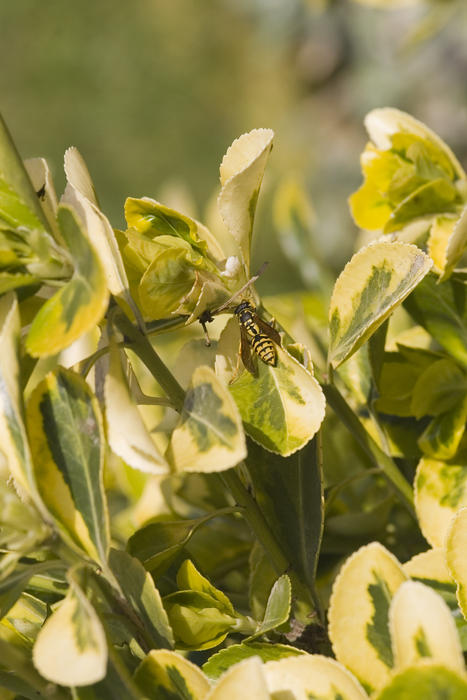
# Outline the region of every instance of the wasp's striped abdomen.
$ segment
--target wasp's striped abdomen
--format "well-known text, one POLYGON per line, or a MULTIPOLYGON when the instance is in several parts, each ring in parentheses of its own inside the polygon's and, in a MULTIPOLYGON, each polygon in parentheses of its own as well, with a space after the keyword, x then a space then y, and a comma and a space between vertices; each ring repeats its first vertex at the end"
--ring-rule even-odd
POLYGON ((250 342, 253 350, 265 364, 275 365, 276 361, 276 352, 273 341, 264 333, 258 333, 253 337, 252 337, 250 342))
POLYGON ((248 300, 244 300, 235 308, 234 312, 241 326, 247 335, 249 344, 256 355, 265 363, 269 365, 275 365, 277 356, 274 343, 266 333, 262 332, 257 321, 256 309, 248 300))

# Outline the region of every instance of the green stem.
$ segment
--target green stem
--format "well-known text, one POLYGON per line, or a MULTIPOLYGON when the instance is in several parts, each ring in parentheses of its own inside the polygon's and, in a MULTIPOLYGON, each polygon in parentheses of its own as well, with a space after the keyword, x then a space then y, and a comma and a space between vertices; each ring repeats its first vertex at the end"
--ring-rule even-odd
POLYGON ((143 362, 159 384, 171 401, 176 411, 181 412, 184 403, 185 393, 183 389, 161 359, 146 336, 122 313, 115 316, 115 324, 123 334, 128 341, 127 347, 133 351, 143 362))
POLYGON ((234 469, 225 470, 221 475, 222 479, 232 494, 237 504, 242 507, 244 517, 253 532, 269 556, 274 567, 278 575, 281 575, 289 569, 290 563, 272 534, 262 513, 256 501, 252 496, 244 485, 234 469))
POLYGON ((323 384, 322 387, 328 402, 333 409, 368 455, 369 455, 373 462, 381 471, 402 498, 404 504, 412 514, 414 514, 413 503, 413 491, 411 486, 401 473, 392 459, 382 450, 368 433, 354 412, 334 384, 323 384))

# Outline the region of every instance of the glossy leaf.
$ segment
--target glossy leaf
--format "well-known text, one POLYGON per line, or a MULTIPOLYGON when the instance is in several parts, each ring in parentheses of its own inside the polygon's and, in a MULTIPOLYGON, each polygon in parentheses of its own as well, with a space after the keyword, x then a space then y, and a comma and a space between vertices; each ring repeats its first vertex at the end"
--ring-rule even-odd
POLYGON ((154 474, 163 474, 169 471, 168 464, 157 448, 144 422, 136 404, 132 398, 122 366, 122 358, 118 349, 115 345, 111 345, 109 370, 106 375, 104 391, 106 411, 107 436, 110 448, 130 466, 141 471, 154 474))
POLYGON ((199 667, 177 653, 166 650, 151 650, 138 667, 135 673, 135 681, 148 700, 159 700, 166 697, 175 697, 179 700, 203 700, 210 689, 210 683, 199 667))
POLYGON ((452 463, 426 458, 422 458, 418 465, 415 480, 415 506, 420 527, 424 536, 433 547, 442 547, 451 519, 460 507, 467 505, 467 467, 462 463, 452 463))
POLYGON ((67 686, 85 686, 100 681, 106 675, 107 659, 107 646, 105 633, 95 611, 84 593, 76 583, 72 582, 69 593, 57 609, 48 619, 39 634, 33 652, 33 660, 35 666, 42 676, 55 683, 67 686))
POLYGON ((221 192, 218 199, 219 212, 227 228, 237 243, 241 251, 247 274, 249 270, 250 260, 250 252, 253 224, 259 192, 267 160, 272 147, 274 132, 269 129, 255 129, 248 133, 244 134, 234 141, 225 154, 220 167, 221 192))
POLYGON ((254 444, 250 444, 247 464, 257 500, 272 532, 281 544, 283 552, 295 570, 300 573, 307 585, 313 590, 321 541, 324 516, 322 477, 319 459, 319 444, 315 439, 303 449, 288 458, 272 455, 254 444))
POLYGON ((430 269, 432 262, 417 246, 401 243, 374 243, 359 251, 346 266, 336 282, 330 304, 330 339, 329 360, 333 366, 337 366, 358 349, 420 282, 430 269))
POLYGON ((95 560, 105 565, 109 541, 108 517, 103 485, 103 467, 105 448, 102 419, 97 401, 84 379, 71 371, 60 368, 55 372, 48 374, 32 393, 27 408, 27 421, 36 478, 41 497, 62 533, 82 548, 95 560))
POLYGON ((122 590, 125 597, 142 622, 146 633, 150 639, 153 646, 157 648, 171 648, 174 644, 173 634, 159 593, 150 574, 146 572, 143 566, 138 560, 122 550, 110 549, 109 565, 122 590))
POLYGON ((268 688, 273 697, 316 698, 324 698, 331 700, 367 700, 368 696, 353 674, 341 664, 333 659, 324 656, 307 654, 302 656, 267 662, 264 666, 264 673, 266 677, 268 688))
POLYGON ((419 377, 414 387, 411 406, 413 414, 418 419, 426 415, 436 416, 453 408, 467 393, 467 377, 452 360, 446 358, 433 362, 419 377))
POLYGON ((346 561, 334 583, 328 614, 329 624, 329 634, 337 660, 344 664, 367 688, 378 689, 389 680, 394 661, 389 630, 389 610, 391 601, 398 588, 406 579, 403 569, 395 557, 379 543, 374 542, 359 549, 346 561))
POLYGON ((26 339, 26 350, 34 357, 53 355, 66 347, 97 324, 105 313, 108 302, 108 291, 105 277, 99 261, 93 249, 82 230, 72 210, 62 205, 58 211, 58 220, 62 236, 72 256, 75 268, 72 279, 68 282, 45 303, 34 319, 26 339))
POLYGON ((202 667, 205 674, 212 680, 216 680, 232 666, 249 657, 256 656, 260 658, 263 662, 272 661, 276 661, 283 658, 301 656, 307 653, 295 647, 282 644, 278 644, 255 642, 250 643, 234 644, 222 649, 218 652, 211 655, 207 662, 202 667))
POLYGON ((220 471, 233 467, 244 459, 246 455, 245 438, 239 411, 227 388, 210 367, 202 366, 196 369, 186 394, 180 419, 172 435, 167 456, 176 471, 190 471, 207 472, 220 471))
POLYGON ((448 607, 441 597, 429 587, 421 583, 413 581, 407 581, 401 585, 395 594, 391 604, 390 613, 390 630, 395 664, 396 668, 414 665, 422 659, 430 659, 462 673, 465 669, 462 651, 456 629, 456 625, 448 607))

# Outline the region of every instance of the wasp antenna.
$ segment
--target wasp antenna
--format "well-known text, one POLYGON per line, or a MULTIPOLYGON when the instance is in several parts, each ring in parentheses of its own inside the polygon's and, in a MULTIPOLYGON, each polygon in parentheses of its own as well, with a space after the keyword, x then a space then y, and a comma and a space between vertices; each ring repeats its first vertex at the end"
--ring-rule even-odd
POLYGON ((262 265, 256 274, 251 277, 243 286, 228 299, 225 303, 215 310, 216 314, 220 313, 232 303, 232 301, 240 295, 259 278, 269 264, 269 262, 267 261, 262 264, 262 265))

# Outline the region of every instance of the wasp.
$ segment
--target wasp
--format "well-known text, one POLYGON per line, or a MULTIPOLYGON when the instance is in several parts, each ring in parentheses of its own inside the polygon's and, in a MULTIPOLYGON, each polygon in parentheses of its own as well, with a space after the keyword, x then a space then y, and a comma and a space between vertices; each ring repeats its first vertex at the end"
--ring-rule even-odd
MULTIPOLYGON (((255 355, 267 365, 275 366, 277 361, 276 345, 281 346, 281 339, 277 330, 271 325, 260 318, 256 312, 256 307, 248 299, 243 299, 232 310, 239 323, 240 331, 240 355, 245 368, 254 375, 258 374, 254 359, 255 355)), ((232 301, 237 297, 258 278, 261 271, 253 277, 224 304, 214 311, 206 310, 198 319, 203 327, 208 345, 210 344, 206 324, 214 320, 214 315, 220 313, 231 305, 232 301)))

